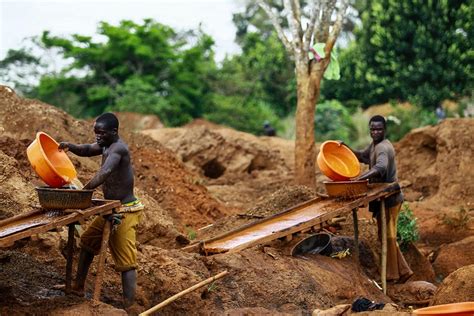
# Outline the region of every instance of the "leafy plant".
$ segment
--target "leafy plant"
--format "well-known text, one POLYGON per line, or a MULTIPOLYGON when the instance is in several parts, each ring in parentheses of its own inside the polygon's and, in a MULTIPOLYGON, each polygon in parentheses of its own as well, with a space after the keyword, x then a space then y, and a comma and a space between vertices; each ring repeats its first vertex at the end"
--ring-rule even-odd
POLYGON ((192 240, 196 239, 197 235, 197 232, 192 228, 188 226, 185 226, 185 228, 188 240, 192 241, 192 240))
POLYGON ((414 215, 408 204, 404 203, 401 211, 399 214, 397 228, 397 240, 403 250, 405 250, 410 243, 415 242, 419 239, 419 233, 417 223, 417 219, 414 215))

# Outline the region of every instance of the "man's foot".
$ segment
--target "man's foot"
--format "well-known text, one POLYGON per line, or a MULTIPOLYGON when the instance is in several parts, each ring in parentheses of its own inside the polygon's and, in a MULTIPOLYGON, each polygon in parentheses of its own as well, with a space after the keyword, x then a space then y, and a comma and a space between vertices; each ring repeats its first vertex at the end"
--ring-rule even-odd
POLYGON ((82 297, 86 296, 85 295, 85 291, 84 288, 79 288, 73 284, 71 290, 70 289, 69 293, 66 293, 66 288, 65 284, 58 284, 53 286, 53 289, 58 290, 60 290, 64 292, 67 294, 70 294, 76 295, 82 297))

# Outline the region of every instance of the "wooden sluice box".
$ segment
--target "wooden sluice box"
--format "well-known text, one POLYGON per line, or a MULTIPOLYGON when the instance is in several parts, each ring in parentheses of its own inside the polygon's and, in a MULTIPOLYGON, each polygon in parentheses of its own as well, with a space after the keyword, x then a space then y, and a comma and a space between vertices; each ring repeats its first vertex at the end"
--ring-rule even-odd
MULTIPOLYGON (((30 237, 40 233, 44 233, 64 226, 68 226, 67 256, 66 273, 66 293, 71 292, 72 278, 72 270, 74 238, 74 225, 85 220, 95 215, 102 216, 108 215, 119 209, 121 205, 120 201, 97 199, 92 199, 92 206, 86 209, 78 210, 54 210, 38 209, 0 221, 0 248, 9 247, 13 245, 15 241, 30 237)), ((109 237, 111 226, 110 222, 106 221, 103 234, 101 248, 99 258, 93 298, 99 300, 102 281, 102 274, 104 265, 106 248, 109 237)))
MULTIPOLYGON (((355 232, 358 232, 357 223, 357 212, 358 208, 368 205, 369 202, 386 198, 388 196, 400 191, 399 185, 395 183, 388 184, 376 184, 370 185, 366 194, 357 196, 350 200, 337 198, 317 198, 308 201, 279 213, 217 236, 207 240, 201 241, 197 244, 201 252, 207 255, 228 252, 236 252, 255 245, 265 243, 283 237, 290 239, 293 234, 306 231, 311 229, 316 230, 326 221, 338 216, 345 215, 352 212, 354 218, 355 232)), ((358 243, 358 236, 355 235, 356 243, 358 243)), ((190 249, 193 245, 187 247, 190 249)))

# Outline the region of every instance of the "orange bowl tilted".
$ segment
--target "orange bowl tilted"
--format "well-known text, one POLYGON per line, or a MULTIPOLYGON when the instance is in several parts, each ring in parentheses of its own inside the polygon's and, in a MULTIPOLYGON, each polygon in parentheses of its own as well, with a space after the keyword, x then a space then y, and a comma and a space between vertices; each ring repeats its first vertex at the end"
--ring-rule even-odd
POLYGON ((77 174, 74 166, 65 152, 58 149, 58 143, 46 133, 42 132, 38 132, 34 141, 27 147, 27 156, 33 168, 40 178, 49 186, 55 188, 59 188, 69 183, 73 179, 77 177, 77 174))
POLYGON ((360 165, 358 160, 354 153, 345 145, 341 145, 336 141, 331 141, 331 140, 323 143, 320 148, 320 151, 317 157, 317 163, 322 173, 332 180, 337 181, 345 181, 358 176, 360 172, 360 165))
POLYGON ((474 302, 458 302, 460 303, 455 303, 439 305, 436 305, 424 308, 417 309, 413 311, 413 315, 435 315, 442 316, 440 315, 461 316, 470 316, 474 315, 474 302))

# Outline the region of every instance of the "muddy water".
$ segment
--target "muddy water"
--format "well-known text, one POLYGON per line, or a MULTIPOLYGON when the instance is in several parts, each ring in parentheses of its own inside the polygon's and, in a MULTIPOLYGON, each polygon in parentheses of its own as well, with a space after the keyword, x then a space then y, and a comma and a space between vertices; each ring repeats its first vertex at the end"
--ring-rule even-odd
POLYGON ((221 239, 205 244, 205 250, 212 252, 223 252, 237 247, 250 242, 255 241, 278 232, 280 232, 302 223, 307 222, 323 215, 330 211, 334 210, 334 208, 327 208, 330 204, 334 205, 334 201, 318 201, 317 203, 285 213, 242 230, 231 234, 221 239))
POLYGON ((50 222, 53 217, 57 217, 65 214, 60 211, 45 211, 36 213, 31 216, 0 226, 0 238, 31 228, 39 226, 44 225, 50 222))

